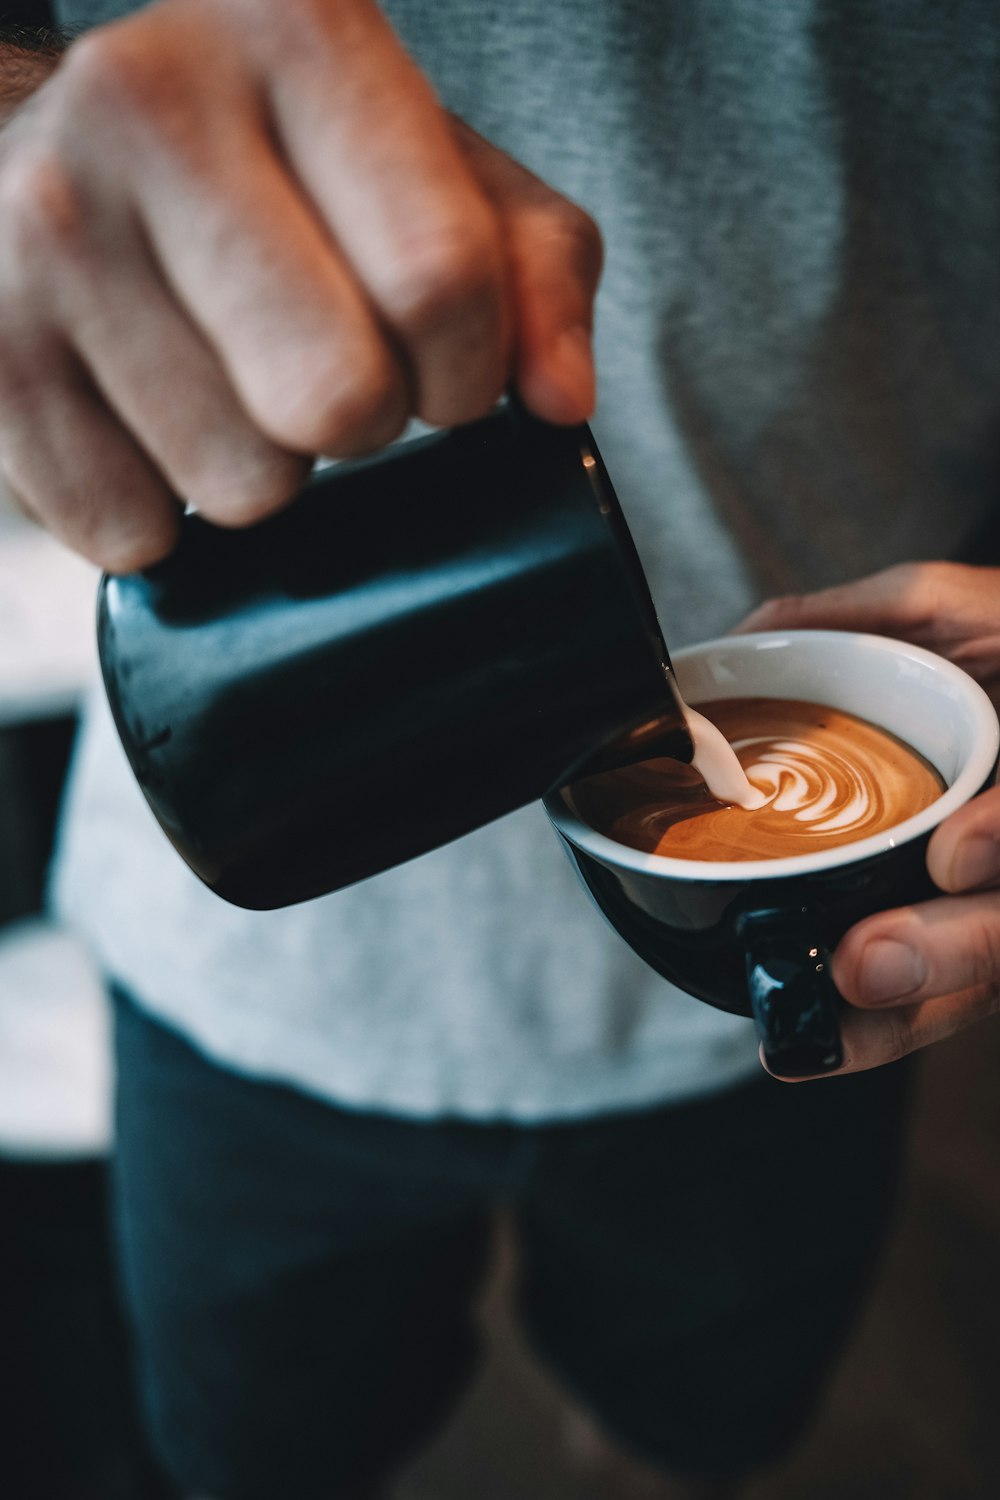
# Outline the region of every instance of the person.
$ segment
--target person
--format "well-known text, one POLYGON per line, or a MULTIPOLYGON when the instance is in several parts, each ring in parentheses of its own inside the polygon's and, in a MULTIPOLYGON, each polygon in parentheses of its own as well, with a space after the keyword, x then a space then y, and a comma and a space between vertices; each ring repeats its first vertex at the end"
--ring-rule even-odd
MULTIPOLYGON (((472 5, 462 0, 187 0, 60 0, 59 19, 89 30, 61 56, 8 47, 2 60, 10 116, 0 136, 0 458, 12 488, 65 542, 113 571, 153 564, 173 546, 182 496, 218 526, 247 526, 290 500, 316 453, 350 457, 397 437, 410 417, 447 425, 481 416, 510 383, 539 416, 570 423, 589 416, 627 511, 672 646, 730 627, 763 599, 780 596, 750 620, 876 629, 931 642, 996 688, 1000 655, 1000 573, 973 549, 995 502, 1000 303, 996 238, 1000 22, 970 0, 949 7, 739 3, 472 5)), ((991 790, 935 833, 928 862, 943 895, 922 907, 869 918, 837 950, 834 975, 847 1000, 845 1079, 784 1089, 759 1074, 750 1026, 670 990, 592 918, 536 808, 373 881, 295 910, 253 915, 227 908, 201 889, 154 830, 96 703, 78 760, 57 876, 58 903, 90 941, 118 992, 117 1231, 150 1431, 177 1482, 224 1499, 373 1494, 445 1416, 474 1359, 470 1313, 491 1205, 509 1203, 521 1250, 520 1308, 536 1348, 624 1453, 612 1491, 721 1496, 790 1450, 814 1409, 883 1237, 898 1159, 906 1069, 880 1066, 997 1008, 1000 973, 1000 793, 991 790)))

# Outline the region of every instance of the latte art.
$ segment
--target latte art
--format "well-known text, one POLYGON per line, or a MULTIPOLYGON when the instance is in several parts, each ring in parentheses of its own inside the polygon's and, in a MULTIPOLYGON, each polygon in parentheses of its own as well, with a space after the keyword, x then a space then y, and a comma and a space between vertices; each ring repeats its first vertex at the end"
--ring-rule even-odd
POLYGON ((763 804, 778 812, 789 812, 813 833, 836 832, 863 838, 870 824, 872 831, 884 824, 883 798, 871 767, 860 767, 829 746, 797 740, 772 740, 763 735, 739 740, 733 744, 749 781, 766 797, 763 804))
POLYGON ((717 701, 701 708, 731 744, 751 786, 761 795, 760 807, 727 806, 714 799, 695 770, 663 759, 588 778, 573 789, 580 815, 601 833, 644 852, 702 860, 750 860, 806 853, 864 838, 895 826, 937 799, 944 790, 943 780, 925 759, 890 733, 852 715, 816 704, 773 699, 717 701))

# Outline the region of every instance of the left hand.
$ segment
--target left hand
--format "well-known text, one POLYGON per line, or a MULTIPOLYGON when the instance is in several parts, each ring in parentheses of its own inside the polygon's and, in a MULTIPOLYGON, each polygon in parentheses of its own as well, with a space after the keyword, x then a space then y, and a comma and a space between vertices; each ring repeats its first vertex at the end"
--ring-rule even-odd
MULTIPOLYGON (((843 1019, 844 1072, 867 1070, 943 1039, 1000 1010, 1000 786, 995 786, 959 810, 936 829, 928 846, 927 870, 944 895, 922 904, 875 914, 850 929, 836 949, 832 971, 836 987, 853 1008, 843 1019)), ((930 562, 897 566, 854 583, 798 597, 769 600, 739 625, 739 632, 791 628, 860 630, 892 636, 926 647, 956 663, 977 680, 1000 708, 1000 569, 930 562)))

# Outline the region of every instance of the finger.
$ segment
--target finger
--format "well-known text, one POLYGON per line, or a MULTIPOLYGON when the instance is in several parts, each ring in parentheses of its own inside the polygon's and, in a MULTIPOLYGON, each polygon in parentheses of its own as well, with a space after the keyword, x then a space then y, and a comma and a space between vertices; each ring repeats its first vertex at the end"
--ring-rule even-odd
POLYGON ((925 580, 920 565, 901 564, 850 583, 802 595, 789 595, 767 600, 737 625, 734 633, 776 629, 846 629, 884 633, 888 629, 905 630, 923 621, 927 613, 925 580))
POLYGON ((1000 896, 992 893, 967 896, 951 896, 869 917, 851 930, 836 948, 832 971, 835 984, 846 1000, 861 1007, 904 1005, 984 985, 1000 992, 1000 896))
POLYGON ((63 324, 109 404, 161 470, 172 490, 218 524, 243 525, 258 520, 286 503, 306 479, 311 461, 268 440, 249 419, 213 351, 181 311, 158 274, 133 227, 115 222, 113 235, 99 256, 78 259, 65 267, 60 286, 63 324))
POLYGON ((595 375, 591 336, 595 299, 603 261, 602 241, 596 224, 581 208, 556 193, 532 173, 456 119, 455 128, 460 144, 501 216, 511 269, 515 335, 514 372, 519 393, 533 411, 552 422, 577 423, 592 415, 595 399, 595 375))
POLYGON ((180 192, 152 195, 144 205, 152 237, 180 300, 216 349, 234 387, 256 424, 281 447, 345 457, 374 450, 398 436, 410 408, 405 377, 352 276, 326 245, 273 157, 257 162, 250 178, 236 168, 197 204, 180 192))
POLYGON ((767 601, 736 626, 734 633, 775 629, 847 629, 899 636, 941 654, 967 671, 996 697, 1000 674, 1000 569, 938 562, 900 564, 851 583, 803 595, 791 595, 767 601))
POLYGON ((30 351, 19 352, 13 339, 7 339, 0 364, 0 452, 5 476, 33 513, 66 544, 109 572, 125 572, 161 561, 176 544, 181 507, 144 452, 109 411, 69 349, 52 336, 46 338, 35 331, 30 351))
POLYGON ((278 134, 287 155, 343 254, 396 342, 404 350, 411 372, 416 413, 430 423, 449 425, 483 415, 501 394, 509 373, 511 336, 506 261, 498 217, 456 142, 447 116, 376 6, 353 0, 348 4, 316 11, 310 49, 289 50, 280 67, 268 69, 267 85, 278 134))
MULTIPOLYGON (((879 1012, 845 1009, 841 1018, 841 1038, 844 1061, 838 1070, 804 1078, 784 1078, 777 1074, 771 1074, 785 1083, 836 1079, 844 1074, 864 1071, 893 1062, 915 1051, 944 1040, 997 1013, 1000 1008, 1000 996, 994 986, 982 986, 924 1002, 879 1012)), ((761 1062, 767 1068, 761 1051, 761 1062)))
POLYGON ((241 402, 257 426, 276 444, 293 450, 346 456, 378 447, 398 434, 409 410, 405 374, 361 289, 277 152, 252 82, 228 65, 228 33, 213 38, 220 49, 211 92, 191 65, 190 46, 210 47, 213 36, 187 35, 188 6, 154 7, 133 21, 92 33, 69 51, 67 91, 90 125, 89 154, 78 171, 93 186, 95 140, 120 166, 121 182, 98 186, 134 203, 152 253, 180 306, 215 350, 241 402), (119 142, 128 138, 130 150, 122 155, 119 142))
POLYGON ((936 829, 928 845, 927 868, 936 885, 946 892, 960 892, 991 887, 1000 884, 1000 785, 972 799, 936 829))

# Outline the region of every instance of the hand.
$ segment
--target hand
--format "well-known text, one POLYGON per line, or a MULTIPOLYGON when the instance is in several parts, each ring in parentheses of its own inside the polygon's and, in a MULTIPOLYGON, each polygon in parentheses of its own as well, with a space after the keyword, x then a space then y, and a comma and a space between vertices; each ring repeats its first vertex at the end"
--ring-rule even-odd
POLYGON ((247 525, 285 504, 308 472, 311 454, 350 457, 395 438, 411 415, 445 426, 483 416, 511 380, 534 412, 559 423, 585 420, 595 398, 589 331, 601 256, 599 235, 588 216, 444 111, 372 0, 162 0, 134 17, 86 35, 0 132, 0 461, 12 488, 53 532, 99 565, 118 571, 151 564, 168 554, 176 538, 181 496, 217 525, 247 525))
MULTIPOLYGON (((832 974, 838 989, 854 1008, 843 1018, 844 1073, 874 1067, 951 1035, 1000 1009, 1000 789, 997 785, 972 801, 937 828, 928 847, 927 866, 933 881, 946 895, 920 905, 881 913, 865 919, 845 935, 834 954, 832 974)), ((800 628, 827 628, 869 631, 911 641, 947 657, 977 679, 1000 708, 1000 569, 946 564, 899 565, 850 585, 799 597, 771 600, 742 622, 739 631, 800 628)))

